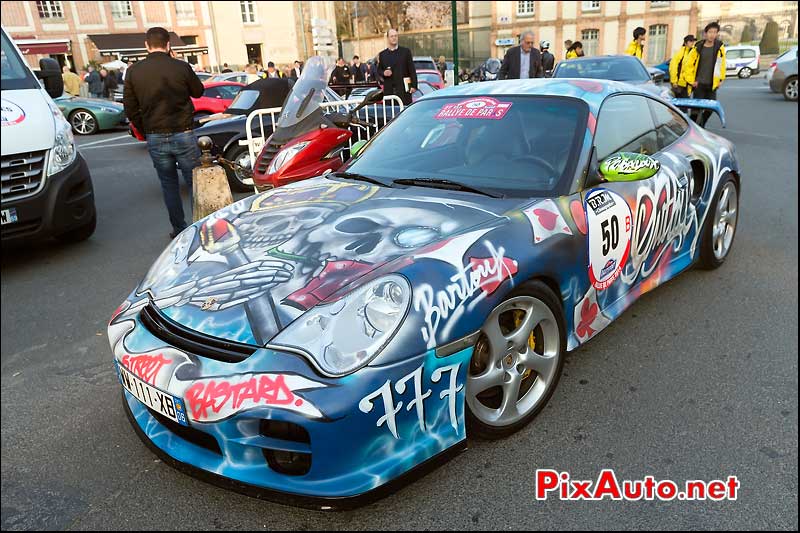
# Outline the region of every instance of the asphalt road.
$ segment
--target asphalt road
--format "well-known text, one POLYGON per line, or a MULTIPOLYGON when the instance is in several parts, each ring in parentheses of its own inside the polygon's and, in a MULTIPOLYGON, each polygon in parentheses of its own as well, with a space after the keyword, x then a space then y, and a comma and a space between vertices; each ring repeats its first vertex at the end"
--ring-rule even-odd
POLYGON ((693 270, 647 295, 593 341, 567 358, 564 376, 547 409, 532 424, 509 439, 496 442, 470 441, 468 450, 429 475, 376 504, 348 513, 321 513, 272 504, 216 488, 165 466, 139 441, 124 414, 106 335, 107 319, 167 243, 169 228, 154 170, 144 148, 119 130, 79 140, 93 175, 98 211, 98 231, 88 242, 69 246, 52 244, 2 253, 2 529, 213 529, 217 528, 366 529, 798 529, 798 271, 797 106, 766 90, 763 79, 729 81, 719 95, 729 116, 729 128, 720 132, 735 141, 744 171, 738 234, 731 254, 722 269, 711 272, 693 270), (538 467, 569 471, 573 479, 594 479, 602 468, 615 468, 618 478, 717 479, 736 474, 742 484, 737 502, 537 502, 533 495, 533 473, 538 467))

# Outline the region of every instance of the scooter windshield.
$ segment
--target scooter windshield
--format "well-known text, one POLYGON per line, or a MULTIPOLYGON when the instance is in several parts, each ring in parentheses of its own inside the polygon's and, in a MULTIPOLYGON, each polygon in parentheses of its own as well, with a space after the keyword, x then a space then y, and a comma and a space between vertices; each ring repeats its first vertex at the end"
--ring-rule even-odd
POLYGON ((324 93, 333 65, 331 58, 314 56, 306 62, 300 77, 287 98, 279 119, 278 127, 287 128, 298 123, 318 109, 323 100, 324 93))

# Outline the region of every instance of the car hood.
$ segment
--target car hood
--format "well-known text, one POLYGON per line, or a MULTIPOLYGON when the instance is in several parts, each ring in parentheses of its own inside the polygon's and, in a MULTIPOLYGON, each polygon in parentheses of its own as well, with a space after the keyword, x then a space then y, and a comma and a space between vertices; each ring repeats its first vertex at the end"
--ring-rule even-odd
POLYGON ((437 248, 463 234, 484 232, 507 221, 505 213, 521 204, 521 199, 497 199, 466 193, 425 188, 388 188, 362 182, 315 178, 253 196, 232 205, 191 226, 174 240, 152 267, 138 289, 139 294, 147 294, 165 315, 187 327, 215 337, 261 345, 308 309, 347 292, 369 273, 381 267, 388 271, 407 265, 421 254, 435 254, 437 248))
POLYGON ((72 106, 83 106, 95 108, 105 107, 117 110, 123 110, 123 105, 113 101, 104 99, 80 97, 63 97, 55 100, 57 104, 68 104, 72 106))
POLYGON ((23 89, 19 90, 2 90, 2 134, 1 138, 3 156, 52 148, 55 134, 54 114, 47 101, 48 96, 42 94, 41 89, 23 89))

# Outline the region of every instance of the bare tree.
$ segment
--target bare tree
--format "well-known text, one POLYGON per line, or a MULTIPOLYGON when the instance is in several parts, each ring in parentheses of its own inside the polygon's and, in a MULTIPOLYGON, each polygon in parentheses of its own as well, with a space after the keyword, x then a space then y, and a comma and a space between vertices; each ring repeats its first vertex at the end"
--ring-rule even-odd
POLYGON ((395 28, 399 30, 406 29, 406 13, 410 2, 406 1, 365 1, 358 4, 365 4, 368 9, 368 16, 375 33, 382 33, 391 28, 395 28))

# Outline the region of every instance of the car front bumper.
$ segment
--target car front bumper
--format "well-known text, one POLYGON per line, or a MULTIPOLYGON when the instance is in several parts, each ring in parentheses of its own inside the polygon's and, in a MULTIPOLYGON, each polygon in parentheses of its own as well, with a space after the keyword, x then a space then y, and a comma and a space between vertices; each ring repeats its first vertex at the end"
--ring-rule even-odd
POLYGON ((156 413, 124 389, 124 406, 139 436, 169 464, 218 484, 262 498, 313 508, 349 508, 373 500, 438 464, 446 457, 465 448, 464 401, 466 373, 472 347, 440 359, 433 350, 386 367, 366 367, 341 379, 320 376, 303 357, 262 347, 239 363, 224 362, 165 345, 163 338, 157 338, 136 305, 125 304, 109 326, 109 337, 117 362, 138 376, 150 377, 152 386, 183 400, 189 423, 189 429, 156 413), (151 358, 157 355, 171 362, 157 373, 137 374, 137 369, 154 367, 131 362, 136 358, 151 358), (311 465, 301 474, 288 472, 282 463, 300 457, 311 465), (278 425, 295 428, 294 437, 274 432, 278 425), (311 387, 294 387, 298 380, 317 384, 311 387), (251 401, 259 381, 260 400, 251 401), (283 392, 274 392, 279 379, 283 392))
POLYGON ((15 208, 17 216, 16 222, 2 226, 2 243, 29 241, 39 240, 58 235, 89 223, 95 213, 93 187, 88 167, 82 156, 78 154, 75 162, 63 171, 45 178, 44 186, 37 194, 23 199, 9 201, 2 204, 3 209, 15 208))
POLYGON ((98 126, 100 130, 104 130, 113 128, 127 124, 127 118, 123 110, 115 113, 103 112, 98 112, 97 114, 98 126))

